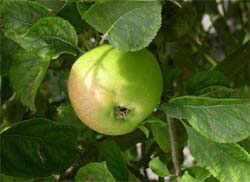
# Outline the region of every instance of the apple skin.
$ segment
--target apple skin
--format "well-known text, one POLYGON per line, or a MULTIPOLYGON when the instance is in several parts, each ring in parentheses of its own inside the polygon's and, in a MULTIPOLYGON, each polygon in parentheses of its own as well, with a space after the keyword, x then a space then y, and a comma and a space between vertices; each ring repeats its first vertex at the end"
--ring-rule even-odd
POLYGON ((70 100, 75 112, 82 122, 92 129, 100 133, 107 135, 121 135, 131 132, 136 129, 139 124, 149 116, 160 101, 163 87, 163 81, 160 68, 156 60, 152 54, 145 49, 137 52, 123 52, 109 45, 103 45, 89 51, 83 55, 73 64, 68 81, 68 91, 70 100))

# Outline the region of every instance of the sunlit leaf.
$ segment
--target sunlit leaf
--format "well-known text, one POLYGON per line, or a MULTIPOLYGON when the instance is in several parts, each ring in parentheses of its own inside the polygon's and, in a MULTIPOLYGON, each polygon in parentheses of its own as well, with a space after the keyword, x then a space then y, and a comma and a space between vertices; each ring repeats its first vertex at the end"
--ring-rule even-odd
POLYGON ((192 154, 199 163, 206 166, 210 173, 220 180, 221 182, 225 182, 232 181, 237 182, 248 181, 250 178, 250 155, 242 148, 236 144, 226 144, 216 143, 204 137, 191 128, 187 126, 188 136, 189 137, 188 141, 188 145, 192 154))
POLYGON ((161 24, 161 4, 157 1, 106 1, 102 3, 97 3, 94 5, 84 13, 84 19, 92 26, 98 31, 103 33, 105 37, 109 40, 112 45, 116 47, 125 51, 134 51, 139 50, 147 46, 152 40, 155 36, 161 24), (147 14, 150 13, 150 16, 147 14))
POLYGON ((186 119, 198 132, 214 141, 224 143, 229 143, 236 142, 242 140, 246 138, 250 135, 250 99, 218 99, 203 97, 183 96, 185 97, 181 97, 173 98, 165 108, 166 113, 171 117, 182 119, 186 119))

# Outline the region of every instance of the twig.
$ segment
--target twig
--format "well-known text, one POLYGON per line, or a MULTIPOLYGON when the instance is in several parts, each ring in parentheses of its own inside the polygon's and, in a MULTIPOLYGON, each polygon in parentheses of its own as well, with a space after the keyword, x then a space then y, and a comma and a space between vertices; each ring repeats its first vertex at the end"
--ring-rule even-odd
POLYGON ((175 128, 173 122, 173 120, 169 117, 166 114, 166 119, 168 126, 168 130, 170 138, 171 147, 171 151, 172 159, 173 164, 176 178, 177 178, 177 182, 180 182, 180 168, 179 164, 178 153, 176 137, 175 128))

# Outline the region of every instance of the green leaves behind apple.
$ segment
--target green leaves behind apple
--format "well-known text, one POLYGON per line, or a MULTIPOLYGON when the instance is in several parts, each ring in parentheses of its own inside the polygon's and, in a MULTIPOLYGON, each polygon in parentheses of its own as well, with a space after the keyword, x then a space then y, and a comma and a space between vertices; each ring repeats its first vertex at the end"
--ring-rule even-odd
POLYGON ((20 122, 3 131, 0 133, 1 141, 0 153, 1 157, 1 173, 12 176, 21 177, 41 177, 48 176, 52 174, 61 172, 69 167, 74 161, 77 156, 76 142, 77 134, 76 130, 72 127, 64 125, 56 124, 55 122, 45 119, 32 119, 20 122))
POLYGON ((126 162, 120 149, 118 145, 112 140, 106 140, 102 142, 98 147, 99 154, 98 157, 100 161, 106 161, 107 166, 109 170, 117 181, 127 181, 128 179, 129 172, 128 171, 126 162))

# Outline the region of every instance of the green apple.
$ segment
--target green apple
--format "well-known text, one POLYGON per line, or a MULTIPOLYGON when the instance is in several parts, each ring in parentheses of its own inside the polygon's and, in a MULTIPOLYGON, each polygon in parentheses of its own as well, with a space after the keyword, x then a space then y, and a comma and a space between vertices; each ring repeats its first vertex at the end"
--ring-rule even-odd
POLYGON ((143 50, 136 52, 123 52, 109 45, 103 45, 89 51, 82 56, 73 64, 68 81, 68 92, 71 103, 76 113, 83 123, 98 132, 108 135, 120 135, 128 133, 134 130, 142 121, 148 117, 160 101, 163 87, 163 81, 160 68, 154 56, 148 50, 143 50))

